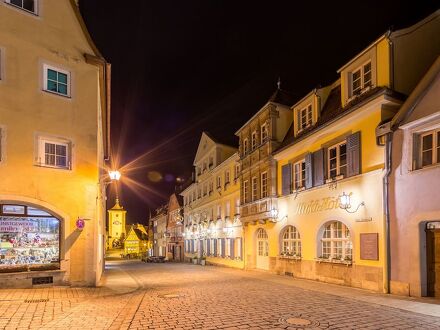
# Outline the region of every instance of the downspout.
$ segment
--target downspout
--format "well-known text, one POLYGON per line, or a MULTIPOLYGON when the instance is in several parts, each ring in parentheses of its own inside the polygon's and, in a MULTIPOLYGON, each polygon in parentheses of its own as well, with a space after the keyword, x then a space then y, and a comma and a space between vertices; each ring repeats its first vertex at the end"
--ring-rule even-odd
POLYGON ((386 270, 384 288, 384 293, 390 293, 391 271, 391 246, 390 223, 390 206, 389 191, 390 177, 392 169, 392 142, 393 134, 391 130, 384 136, 385 140, 385 174, 383 178, 384 209, 385 221, 385 228, 386 250, 386 270))

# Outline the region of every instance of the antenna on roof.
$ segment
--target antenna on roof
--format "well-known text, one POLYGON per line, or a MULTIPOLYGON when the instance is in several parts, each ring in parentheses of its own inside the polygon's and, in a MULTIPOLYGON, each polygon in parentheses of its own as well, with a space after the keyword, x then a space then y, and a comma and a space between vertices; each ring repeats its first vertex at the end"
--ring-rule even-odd
POLYGON ((278 89, 280 89, 281 85, 281 80, 279 76, 277 84, 278 89))

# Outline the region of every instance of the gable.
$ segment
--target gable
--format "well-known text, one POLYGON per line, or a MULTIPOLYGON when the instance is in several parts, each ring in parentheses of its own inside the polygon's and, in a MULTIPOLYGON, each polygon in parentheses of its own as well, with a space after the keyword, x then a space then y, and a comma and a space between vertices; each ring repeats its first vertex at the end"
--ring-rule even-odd
POLYGON ((201 159, 202 159, 209 154, 208 153, 212 150, 212 148, 216 146, 216 142, 204 132, 202 132, 202 134, 196 154, 193 165, 194 165, 198 164, 201 159))

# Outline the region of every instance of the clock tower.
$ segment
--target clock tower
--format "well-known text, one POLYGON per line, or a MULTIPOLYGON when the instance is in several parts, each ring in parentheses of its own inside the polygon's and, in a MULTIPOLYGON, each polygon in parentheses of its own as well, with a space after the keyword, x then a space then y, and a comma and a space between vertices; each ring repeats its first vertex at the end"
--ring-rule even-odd
POLYGON ((108 212, 109 227, 108 228, 108 248, 118 247, 122 248, 123 239, 125 238, 126 234, 125 230, 126 218, 126 212, 123 208, 119 203, 119 199, 117 197, 115 204, 108 212))

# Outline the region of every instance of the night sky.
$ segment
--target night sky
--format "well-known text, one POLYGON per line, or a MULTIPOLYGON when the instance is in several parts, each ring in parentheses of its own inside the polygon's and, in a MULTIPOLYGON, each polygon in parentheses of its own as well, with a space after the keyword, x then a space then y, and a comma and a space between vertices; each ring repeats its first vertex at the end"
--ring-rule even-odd
MULTIPOLYGON (((192 1, 152 1, 80 0, 80 9, 92 37, 106 60, 112 64, 112 116, 111 127, 113 156, 119 159, 119 167, 123 167, 123 179, 119 186, 121 202, 128 211, 128 222, 146 222, 149 212, 165 202, 175 188, 177 177, 190 177, 194 157, 202 131, 208 131, 221 142, 237 145, 234 134, 267 100, 275 90, 278 77, 282 78, 280 87, 301 97, 317 86, 331 83, 338 78, 336 70, 390 28, 399 29, 415 23, 439 8, 438 1, 258 1, 226 1, 214 0, 192 1)), ((113 204, 114 197, 109 196, 109 204, 113 204)))

